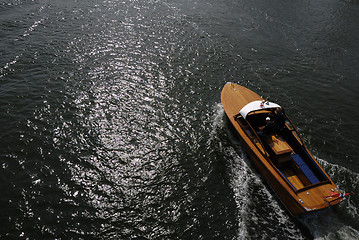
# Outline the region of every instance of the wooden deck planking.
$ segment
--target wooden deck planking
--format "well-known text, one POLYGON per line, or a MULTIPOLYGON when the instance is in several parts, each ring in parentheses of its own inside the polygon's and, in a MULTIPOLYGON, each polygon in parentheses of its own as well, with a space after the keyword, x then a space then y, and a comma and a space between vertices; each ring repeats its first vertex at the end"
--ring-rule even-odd
MULTIPOLYGON (((260 96, 248 89, 239 85, 232 83, 224 85, 221 95, 221 102, 226 114, 239 134, 242 139, 247 151, 261 173, 267 180, 270 185, 291 213, 293 215, 298 215, 310 211, 325 208, 329 206, 324 197, 332 192, 341 193, 326 173, 324 172, 328 179, 328 183, 316 186, 306 182, 306 178, 303 173, 298 173, 295 169, 285 168, 279 168, 283 174, 296 189, 304 189, 301 191, 296 192, 286 184, 280 173, 275 170, 275 166, 265 158, 264 150, 259 142, 251 141, 251 136, 246 134, 244 130, 234 118, 233 116, 239 113, 240 109, 250 102, 257 100, 263 100, 260 96)), ((278 152, 287 154, 291 152, 282 145, 278 151, 278 152)), ((282 167, 285 167, 285 163, 289 160, 286 158, 280 159, 284 161, 278 161, 282 167)), ((336 205, 343 200, 339 198, 330 205, 336 205)), ((294 134, 298 141, 300 142, 300 139, 294 134)), ((322 169, 320 165, 317 166, 322 169)))
POLYGON ((282 172, 291 183, 296 189, 300 189, 304 187, 304 185, 295 173, 293 169, 284 169, 286 170, 282 170, 282 172))

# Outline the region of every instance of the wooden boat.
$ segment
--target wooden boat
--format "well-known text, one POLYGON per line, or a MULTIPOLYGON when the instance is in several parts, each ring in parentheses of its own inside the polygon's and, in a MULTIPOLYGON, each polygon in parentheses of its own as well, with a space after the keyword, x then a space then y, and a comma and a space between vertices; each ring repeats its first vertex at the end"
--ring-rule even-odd
POLYGON ((221 94, 221 99, 222 105, 226 114, 239 135, 248 154, 260 172, 288 210, 294 216, 317 210, 323 209, 337 204, 343 201, 348 194, 341 192, 305 146, 297 130, 282 108, 277 104, 265 100, 251 90, 237 84, 231 83, 227 83, 224 87, 221 94), (268 121, 268 117, 275 121, 268 121))

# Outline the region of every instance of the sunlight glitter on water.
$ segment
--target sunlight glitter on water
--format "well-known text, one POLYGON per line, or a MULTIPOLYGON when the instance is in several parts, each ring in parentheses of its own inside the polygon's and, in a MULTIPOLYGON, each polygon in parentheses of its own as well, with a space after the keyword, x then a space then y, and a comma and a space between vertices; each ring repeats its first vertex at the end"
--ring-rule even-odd
POLYGON ((2 208, 0 237, 18 238, 101 239, 222 239, 271 237, 301 239, 306 232, 315 237, 338 236, 345 238, 356 237, 358 201, 353 197, 334 210, 332 219, 339 226, 332 231, 320 225, 329 221, 308 220, 308 224, 296 224, 288 215, 246 156, 237 140, 228 131, 219 102, 220 90, 227 81, 238 82, 279 100, 293 112, 310 145, 326 159, 336 164, 326 168, 343 189, 357 190, 358 177, 356 173, 356 113, 352 107, 357 95, 356 37, 357 7, 352 1, 318 1, 292 2, 277 4, 264 1, 201 0, 187 1, 68 1, 10 1, 0 2, 0 86, 1 170, 2 208), (319 223, 318 229, 311 228, 312 223, 319 223))

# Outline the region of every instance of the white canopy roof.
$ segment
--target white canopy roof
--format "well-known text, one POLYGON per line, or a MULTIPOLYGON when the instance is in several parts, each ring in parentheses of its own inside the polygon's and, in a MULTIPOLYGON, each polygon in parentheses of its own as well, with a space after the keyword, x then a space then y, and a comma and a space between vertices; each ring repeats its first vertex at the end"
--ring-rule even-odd
POLYGON ((251 112, 259 110, 269 109, 282 108, 278 104, 267 101, 259 100, 248 103, 240 111, 240 113, 244 119, 250 112, 251 112))

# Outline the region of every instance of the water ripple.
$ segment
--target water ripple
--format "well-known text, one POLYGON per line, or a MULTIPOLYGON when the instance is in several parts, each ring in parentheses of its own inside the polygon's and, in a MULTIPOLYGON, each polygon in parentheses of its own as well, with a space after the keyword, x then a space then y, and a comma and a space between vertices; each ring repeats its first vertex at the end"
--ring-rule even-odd
POLYGON ((355 166, 355 130, 352 111, 350 103, 356 96, 356 84, 351 82, 355 77, 355 43, 348 38, 356 33, 356 24, 350 25, 349 18, 355 23, 356 9, 352 3, 340 2, 325 4, 310 2, 298 3, 296 7, 247 1, 139 1, 135 0, 111 1, 11 1, 0 2, 0 143, 1 197, 0 238, 71 239, 225 239, 259 237, 303 238, 307 228, 314 237, 337 235, 349 238, 356 235, 358 202, 353 198, 334 211, 350 219, 351 223, 342 218, 338 218, 338 228, 331 232, 302 227, 287 215, 271 192, 256 173, 238 143, 228 131, 222 108, 218 103, 220 90, 226 81, 236 81, 268 95, 276 95, 281 102, 289 103, 288 110, 298 112, 295 116, 306 134, 309 145, 324 151, 324 157, 339 165, 325 165, 327 169, 336 181, 345 188, 357 188, 357 174, 340 166, 355 166), (333 104, 320 108, 311 100, 324 101, 328 95, 332 95, 333 104), (340 109, 334 117, 331 113, 332 105, 340 109), (345 152, 347 163, 341 160, 341 152, 345 152), (337 142, 349 143, 342 149, 337 142), (315 131, 309 131, 309 125, 316 125, 315 131), (321 13, 327 6, 329 14, 321 13), (340 101, 344 93, 346 101, 340 101), (331 34, 333 29, 339 34, 331 34), (337 94, 332 88, 339 89, 337 94))

